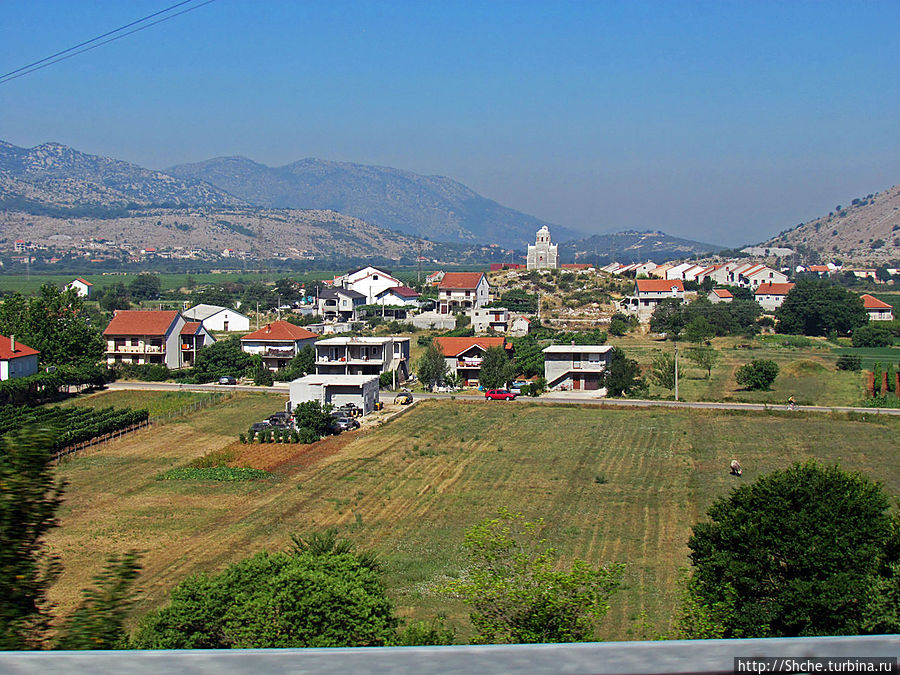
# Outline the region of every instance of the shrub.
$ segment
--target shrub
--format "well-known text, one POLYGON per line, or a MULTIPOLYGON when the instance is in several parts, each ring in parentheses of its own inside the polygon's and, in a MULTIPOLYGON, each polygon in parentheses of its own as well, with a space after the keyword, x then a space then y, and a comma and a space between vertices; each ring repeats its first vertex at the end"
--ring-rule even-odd
POLYGON ((315 431, 307 427, 300 427, 297 431, 298 442, 305 444, 309 444, 317 441, 321 438, 315 431))
POLYGON ((778 365, 774 361, 762 359, 754 359, 753 361, 740 367, 736 374, 736 380, 738 384, 745 386, 749 389, 754 390, 769 390, 777 376, 779 371, 778 365))
POLYGON ((853 371, 859 371, 861 368, 861 358, 859 355, 843 354, 838 358, 836 366, 838 370, 853 371))
POLYGON ((893 334, 891 330, 885 327, 873 324, 869 324, 858 327, 852 332, 852 343, 853 347, 886 347, 893 345, 893 334))

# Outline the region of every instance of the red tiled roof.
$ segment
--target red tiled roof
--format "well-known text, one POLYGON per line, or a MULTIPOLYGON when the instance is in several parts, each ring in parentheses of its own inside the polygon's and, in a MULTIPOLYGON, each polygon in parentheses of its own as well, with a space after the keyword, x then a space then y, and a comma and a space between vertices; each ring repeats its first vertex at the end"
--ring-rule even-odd
POLYGON ((718 289, 718 288, 711 291, 719 297, 724 298, 729 298, 733 297, 732 293, 726 289, 718 289))
POLYGON ((39 354, 40 352, 17 341, 14 343, 15 349, 13 352, 10 348, 10 340, 9 336, 0 335, 0 360, 7 360, 26 356, 39 354))
POLYGON ((75 281, 78 281, 88 286, 92 286, 93 284, 90 282, 82 278, 76 278, 75 281))
POLYGON ((456 356, 476 345, 485 350, 492 347, 502 347, 506 349, 511 349, 511 345, 507 344, 505 337, 437 337, 433 340, 441 350, 445 357, 451 357, 456 356))
POLYGON ((671 291, 673 287, 678 291, 684 292, 683 282, 679 280, 651 279, 638 279, 636 282, 638 292, 667 292, 671 291))
POLYGON ((312 338, 319 338, 320 336, 302 327, 293 324, 287 321, 282 320, 270 323, 256 331, 242 337, 241 341, 270 341, 304 340, 312 338))
POLYGON ((808 271, 815 272, 830 272, 830 268, 826 265, 812 265, 808 267, 808 271))
POLYGON ((117 310, 112 320, 104 331, 105 335, 164 336, 169 328, 175 321, 180 313, 175 311, 123 310, 117 310))
POLYGON ((411 298, 418 297, 420 294, 413 289, 403 286, 395 286, 386 290, 394 293, 394 294, 399 296, 411 298))
POLYGON ((439 289, 443 289, 454 290, 458 289, 467 290, 475 290, 483 277, 484 273, 478 272, 467 273, 465 272, 446 272, 439 285, 439 289))
POLYGON ((794 286, 794 283, 763 283, 756 289, 755 294, 758 295, 787 295, 794 286))
POLYGON ((865 309, 888 309, 892 311, 893 307, 887 303, 880 300, 869 294, 864 294, 860 296, 863 300, 865 309))
POLYGON ((562 264, 561 267, 563 269, 567 269, 582 270, 591 269, 593 266, 589 264, 580 264, 575 263, 571 264, 562 264))
POLYGON ((181 332, 182 335, 193 335, 197 333, 199 329, 203 322, 186 322, 181 332))

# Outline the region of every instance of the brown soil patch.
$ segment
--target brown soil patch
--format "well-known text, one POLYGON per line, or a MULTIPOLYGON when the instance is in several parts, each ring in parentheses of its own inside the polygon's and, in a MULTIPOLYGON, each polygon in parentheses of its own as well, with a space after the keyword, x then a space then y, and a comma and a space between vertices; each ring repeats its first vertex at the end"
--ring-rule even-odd
POLYGON ((252 468, 285 474, 290 474, 300 469, 309 467, 326 458, 338 453, 347 445, 361 435, 360 431, 345 432, 337 436, 329 436, 311 444, 282 444, 278 443, 248 444, 235 443, 230 449, 235 452, 235 458, 228 462, 229 466, 252 468))

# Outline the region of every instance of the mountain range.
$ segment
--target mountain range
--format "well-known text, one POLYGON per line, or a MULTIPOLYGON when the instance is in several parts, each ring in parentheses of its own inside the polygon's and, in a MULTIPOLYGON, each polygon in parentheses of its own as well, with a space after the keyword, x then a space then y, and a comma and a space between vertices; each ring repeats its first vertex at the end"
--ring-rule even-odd
POLYGON ((563 261, 601 265, 611 262, 629 263, 651 260, 658 263, 669 260, 720 252, 724 247, 671 236, 659 231, 632 231, 600 234, 573 241, 564 242, 559 245, 559 254, 563 261))

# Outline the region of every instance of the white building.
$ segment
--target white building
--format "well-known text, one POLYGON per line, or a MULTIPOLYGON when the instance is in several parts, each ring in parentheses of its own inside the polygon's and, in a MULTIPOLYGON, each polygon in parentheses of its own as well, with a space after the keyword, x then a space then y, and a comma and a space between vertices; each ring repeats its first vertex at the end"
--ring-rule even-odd
POLYGON ((337 407, 347 404, 353 404, 361 408, 364 415, 372 412, 379 400, 379 377, 375 375, 310 374, 292 381, 289 386, 290 398, 288 406, 291 411, 302 402, 317 401, 321 404, 337 407))
POLYGON ((733 301, 733 294, 728 289, 714 288, 709 293, 707 297, 712 304, 725 303, 729 303, 733 301))
POLYGON ((672 298, 684 301, 684 286, 682 280, 648 279, 637 279, 635 283, 634 294, 620 301, 620 307, 624 312, 637 315, 640 322, 648 321, 659 303, 666 299, 672 298))
POLYGON ((447 272, 439 284, 438 289, 438 311, 442 314, 448 314, 460 312, 468 313, 475 309, 482 307, 490 301, 490 286, 484 273, 480 272, 447 272))
POLYGON ((612 347, 607 345, 551 345, 542 350, 545 356, 545 378, 550 389, 563 390, 600 390, 601 376, 608 364, 612 347))
POLYGON ((207 330, 221 332, 245 332, 250 330, 250 318, 232 309, 219 306, 204 304, 199 304, 183 312, 184 318, 191 321, 200 321, 207 330))
POLYGON ((758 304, 766 311, 772 313, 783 304, 784 300, 794 285, 793 283, 782 283, 772 284, 766 283, 757 287, 754 293, 754 297, 758 304))
POLYGON ((82 278, 76 278, 64 287, 67 289, 74 289, 79 296, 84 297, 89 297, 92 289, 93 284, 82 278))
POLYGON ((419 305, 419 300, 420 294, 411 288, 404 286, 394 286, 386 289, 377 294, 375 304, 391 307, 399 307, 407 309, 416 309, 419 305))
POLYGON ((399 382, 405 381, 409 375, 410 341, 408 337, 387 336, 383 337, 336 337, 318 340, 314 345, 316 357, 315 364, 317 374, 376 375, 397 370, 399 382))
POLYGON ((471 320, 471 326, 476 334, 493 333, 507 333, 509 329, 510 316, 509 311, 505 308, 494 307, 490 308, 481 308, 473 310, 471 320))
POLYGON ((241 350, 247 353, 261 356, 265 365, 269 370, 274 371, 286 366, 306 345, 313 346, 319 336, 303 327, 298 326, 282 320, 268 323, 258 330, 242 337, 241 342, 241 350))
POLYGON ((391 288, 403 286, 402 282, 388 273, 370 265, 335 278, 332 283, 333 288, 342 288, 352 290, 363 295, 365 299, 364 304, 376 304, 377 297, 385 291, 391 288))
POLYGON ((893 307, 887 303, 880 300, 869 294, 864 294, 861 296, 870 321, 893 321, 893 307))
POLYGON ((117 363, 141 365, 163 365, 170 369, 177 369, 183 367, 182 346, 181 334, 186 322, 178 311, 117 310, 103 334, 107 344, 106 355, 107 364, 111 366, 117 363))
POLYGON ((0 381, 19 378, 36 374, 38 370, 39 351, 15 341, 13 336, 7 337, 0 334, 0 381))
POLYGON ((558 244, 552 244, 548 227, 543 225, 536 234, 536 242, 533 246, 528 244, 526 266, 528 270, 541 269, 553 269, 558 268, 558 244))

